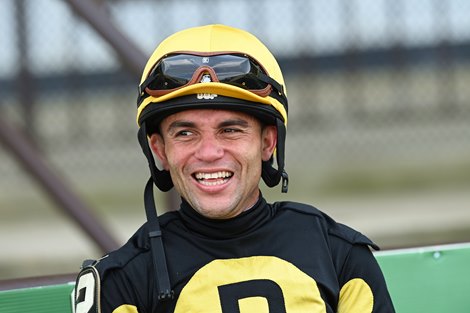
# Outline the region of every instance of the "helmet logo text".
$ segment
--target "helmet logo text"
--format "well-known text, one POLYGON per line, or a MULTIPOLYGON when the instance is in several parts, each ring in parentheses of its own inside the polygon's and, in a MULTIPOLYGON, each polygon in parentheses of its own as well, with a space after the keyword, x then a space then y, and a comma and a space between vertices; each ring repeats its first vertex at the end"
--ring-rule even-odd
POLYGON ((198 93, 197 95, 197 99, 203 100, 201 99, 211 100, 217 97, 217 94, 203 93, 198 93))

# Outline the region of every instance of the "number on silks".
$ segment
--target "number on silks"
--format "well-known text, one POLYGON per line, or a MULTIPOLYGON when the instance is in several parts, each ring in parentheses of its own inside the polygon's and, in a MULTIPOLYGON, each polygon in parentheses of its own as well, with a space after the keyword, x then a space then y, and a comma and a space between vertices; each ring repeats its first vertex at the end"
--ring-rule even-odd
POLYGON ((96 285, 94 276, 92 272, 90 272, 80 276, 76 288, 75 309, 75 313, 89 313, 94 304, 94 297, 96 285))

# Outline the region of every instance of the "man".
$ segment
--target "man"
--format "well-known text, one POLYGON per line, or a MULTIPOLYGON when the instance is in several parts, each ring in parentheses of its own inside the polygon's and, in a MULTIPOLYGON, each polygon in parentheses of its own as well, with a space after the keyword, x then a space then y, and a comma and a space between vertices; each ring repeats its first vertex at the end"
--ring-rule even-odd
POLYGON ((281 183, 283 192, 287 191, 287 175, 284 169, 284 148, 287 117, 287 101, 282 73, 274 57, 258 39, 245 31, 221 25, 211 25, 184 30, 169 37, 158 46, 146 65, 139 88, 137 121, 139 126, 139 141, 150 165, 151 177, 145 189, 145 204, 148 221, 123 247, 99 260, 86 263, 78 277, 74 296, 76 313, 91 312, 153 312, 218 312, 223 313, 272 312, 341 312, 356 313, 395 312, 382 274, 368 246, 377 248, 367 237, 337 222, 309 205, 291 202, 268 204, 259 192, 260 177, 270 188, 281 183), (183 199, 179 210, 156 217, 152 187, 154 183, 161 191, 167 191, 174 186, 183 199))

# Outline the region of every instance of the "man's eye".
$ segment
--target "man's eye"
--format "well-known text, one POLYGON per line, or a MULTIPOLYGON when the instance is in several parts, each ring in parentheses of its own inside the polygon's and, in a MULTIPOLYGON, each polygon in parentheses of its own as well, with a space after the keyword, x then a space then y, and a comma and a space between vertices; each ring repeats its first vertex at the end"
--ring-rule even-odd
POLYGON ((227 128, 223 129, 223 132, 226 133, 235 133, 240 131, 239 129, 233 128, 227 128))
POLYGON ((179 131, 177 134, 177 136, 182 137, 186 136, 190 136, 192 133, 191 131, 185 130, 181 130, 183 131, 179 131))

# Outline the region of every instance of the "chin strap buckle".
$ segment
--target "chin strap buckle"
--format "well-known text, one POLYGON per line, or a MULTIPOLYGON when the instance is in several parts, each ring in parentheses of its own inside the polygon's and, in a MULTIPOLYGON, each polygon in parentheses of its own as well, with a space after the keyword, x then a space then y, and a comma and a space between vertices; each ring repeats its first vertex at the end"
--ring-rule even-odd
POLYGON ((288 174, 283 170, 281 174, 281 179, 282 177, 281 184, 281 192, 283 193, 287 193, 288 191, 288 184, 289 180, 288 178, 288 174))

